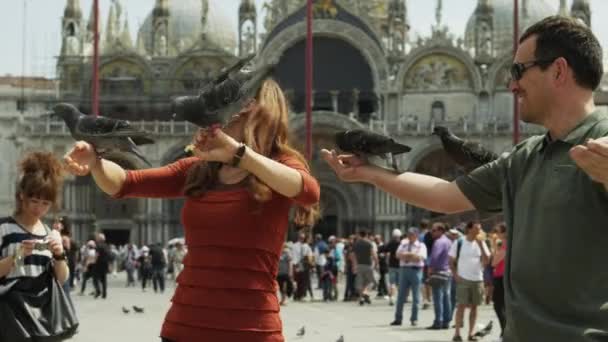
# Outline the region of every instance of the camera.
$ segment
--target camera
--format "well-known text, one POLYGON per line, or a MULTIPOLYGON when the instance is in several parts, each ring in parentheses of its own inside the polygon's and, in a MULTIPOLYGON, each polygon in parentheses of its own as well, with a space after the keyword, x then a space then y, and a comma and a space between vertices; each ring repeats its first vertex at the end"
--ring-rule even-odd
POLYGON ((42 251, 49 250, 49 243, 46 241, 37 241, 36 243, 35 241, 34 247, 33 249, 37 251, 42 251))

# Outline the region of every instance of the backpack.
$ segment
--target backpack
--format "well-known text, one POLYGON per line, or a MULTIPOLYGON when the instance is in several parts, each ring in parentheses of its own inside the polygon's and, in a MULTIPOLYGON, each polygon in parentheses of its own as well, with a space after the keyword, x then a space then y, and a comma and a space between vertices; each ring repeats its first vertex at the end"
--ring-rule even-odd
POLYGON ((458 238, 457 243, 457 248, 456 261, 456 265, 458 264, 458 260, 459 260, 460 253, 463 243, 463 238, 458 238))

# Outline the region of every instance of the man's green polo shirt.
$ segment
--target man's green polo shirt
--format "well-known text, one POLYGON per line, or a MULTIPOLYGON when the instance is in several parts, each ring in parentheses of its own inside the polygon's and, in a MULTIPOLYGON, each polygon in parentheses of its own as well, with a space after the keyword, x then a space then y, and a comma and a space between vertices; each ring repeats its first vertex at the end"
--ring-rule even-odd
POLYGON ((569 156, 569 151, 573 146, 584 143, 587 139, 608 136, 608 114, 597 111, 584 118, 564 139, 552 141, 548 135, 531 137, 514 148, 512 152, 457 179, 456 184, 478 210, 493 212, 503 211, 508 229, 507 257, 504 279, 507 308, 507 326, 504 342, 591 342, 608 341, 608 193, 602 184, 593 181, 569 156))

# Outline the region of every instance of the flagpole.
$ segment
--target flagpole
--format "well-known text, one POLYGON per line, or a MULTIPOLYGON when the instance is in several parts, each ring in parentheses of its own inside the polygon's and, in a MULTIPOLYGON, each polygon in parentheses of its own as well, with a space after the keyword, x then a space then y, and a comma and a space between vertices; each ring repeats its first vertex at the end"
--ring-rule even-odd
POLYGON ((305 62, 305 97, 306 105, 305 103, 306 117, 306 158, 311 161, 312 157, 312 98, 313 76, 313 51, 312 28, 313 13, 312 9, 313 5, 313 0, 307 0, 307 15, 306 19, 307 33, 306 41, 305 62))
POLYGON ((93 30, 94 34, 94 48, 93 54, 92 73, 93 77, 92 82, 92 114, 96 116, 99 115, 99 0, 94 0, 94 24, 93 22, 94 28, 93 30))
MULTIPOLYGON (((513 97, 514 110, 513 115, 513 144, 516 145, 519 143, 520 137, 520 128, 519 124, 520 118, 519 102, 517 94, 514 94, 513 97)), ((516 53, 518 48, 519 42, 519 7, 518 0, 514 0, 513 25, 513 57, 516 53)))

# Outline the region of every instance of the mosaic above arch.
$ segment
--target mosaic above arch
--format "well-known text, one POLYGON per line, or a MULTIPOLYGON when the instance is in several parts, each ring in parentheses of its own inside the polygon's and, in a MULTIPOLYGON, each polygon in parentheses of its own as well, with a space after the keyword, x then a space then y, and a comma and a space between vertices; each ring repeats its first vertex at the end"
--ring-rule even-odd
POLYGON ((471 73, 463 62, 456 58, 445 54, 432 54, 420 58, 407 72, 404 81, 404 90, 453 90, 469 90, 473 89, 473 83, 471 73))

